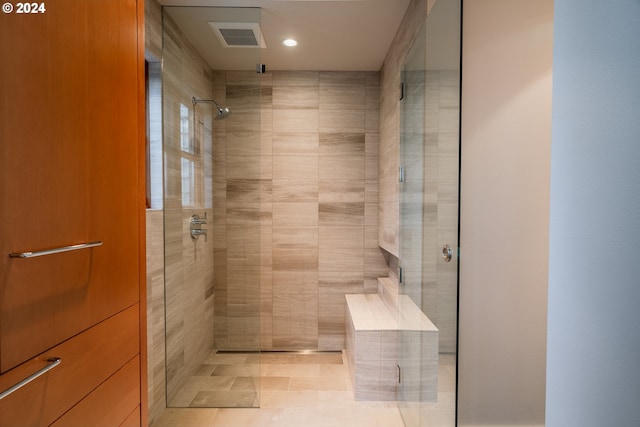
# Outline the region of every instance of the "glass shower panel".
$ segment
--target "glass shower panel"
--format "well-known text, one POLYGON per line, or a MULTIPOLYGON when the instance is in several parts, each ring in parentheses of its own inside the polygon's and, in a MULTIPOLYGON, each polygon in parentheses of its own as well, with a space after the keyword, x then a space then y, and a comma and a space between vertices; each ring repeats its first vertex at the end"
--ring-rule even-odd
POLYGON ((400 235, 403 294, 408 295, 415 304, 422 305, 422 272, 423 266, 422 245, 424 215, 423 208, 425 196, 424 188, 425 184, 425 95, 426 91, 425 78, 425 32, 424 25, 405 62, 402 73, 401 132, 401 193, 400 206, 401 222, 400 235))
POLYGON ((256 66, 260 61, 260 48, 233 49, 229 56, 211 52, 222 48, 211 27, 210 22, 260 22, 260 8, 180 7, 163 7, 164 230, 165 248, 166 390, 168 407, 258 407, 260 368, 260 301, 261 229, 262 225, 260 179, 260 91, 261 75, 256 73, 256 66))
POLYGON ((421 307, 424 293, 423 284, 423 252, 425 191, 425 103, 426 85, 425 30, 424 25, 406 58, 402 71, 401 134, 400 234, 399 236, 401 277, 399 305, 400 320, 398 365, 400 372, 400 381, 398 387, 398 401, 406 426, 411 427, 420 426, 420 406, 423 379, 421 373, 422 341, 420 336, 403 329, 404 324, 416 321, 415 317, 421 315, 423 311, 412 309, 414 306, 421 307), (409 314, 413 319, 407 319, 401 314, 409 314))
POLYGON ((454 426, 456 421, 455 405, 457 313, 458 212, 459 150, 460 0, 437 0, 430 12, 405 61, 402 73, 404 98, 401 102, 401 162, 403 173, 400 195, 400 265, 402 269, 399 304, 400 315, 399 352, 400 383, 398 387, 398 398, 400 409, 407 427, 435 425, 442 426, 454 426), (437 329, 436 335, 421 328, 425 324, 433 323, 437 329))

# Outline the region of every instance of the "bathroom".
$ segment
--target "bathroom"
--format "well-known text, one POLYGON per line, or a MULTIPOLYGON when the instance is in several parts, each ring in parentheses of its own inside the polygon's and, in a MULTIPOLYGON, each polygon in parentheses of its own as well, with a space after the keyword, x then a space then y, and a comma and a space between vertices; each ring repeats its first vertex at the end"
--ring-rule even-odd
MULTIPOLYGON (((304 158, 308 154, 277 152, 273 126, 278 110, 316 110, 305 94, 303 108, 281 95, 292 88, 277 78, 279 70, 266 68, 264 88, 255 84, 256 73, 235 74, 203 68, 201 61, 167 64, 174 75, 196 66, 187 80, 199 82, 171 101, 174 109, 163 108, 162 13, 158 3, 125 0, 98 2, 71 1, 42 3, 29 17, 6 1, 0 20, 1 49, 0 214, 2 289, 0 293, 0 425, 132 425, 213 426, 412 425, 410 399, 391 401, 354 401, 354 388, 346 391, 285 392, 291 399, 276 400, 268 359, 317 360, 289 371, 288 388, 305 368, 315 372, 313 381, 330 372, 346 382, 344 365, 325 363, 342 354, 336 351, 287 352, 246 350, 247 343, 263 346, 332 344, 343 330, 310 315, 309 328, 294 337, 273 315, 298 308, 279 297, 321 299, 319 279, 296 283, 317 286, 318 291, 274 293, 274 276, 285 277, 290 264, 276 264, 276 253, 299 260, 297 273, 321 273, 322 227, 362 228, 362 247, 343 240, 328 242, 340 255, 362 253, 362 269, 341 271, 356 260, 336 259, 331 281, 351 276, 358 292, 373 284, 363 263, 383 259, 388 280, 410 283, 415 270, 378 249, 403 254, 404 243, 417 243, 403 234, 394 250, 394 221, 409 225, 415 207, 389 195, 401 177, 415 195, 425 195, 411 171, 382 166, 391 158, 422 161, 412 150, 399 150, 402 119, 411 117, 401 104, 423 97, 409 85, 400 91, 400 74, 412 75, 411 42, 426 12, 425 1, 412 1, 384 68, 364 72, 364 116, 375 109, 366 94, 375 89, 369 74, 379 72, 378 182, 377 249, 373 259, 367 231, 368 177, 372 129, 364 125, 364 190, 326 192, 320 197, 321 183, 305 185, 308 198, 293 202, 288 198, 304 194, 278 187, 284 201, 274 200, 275 156, 304 158), (212 355, 217 340, 227 348, 242 344, 245 364, 260 364, 260 377, 239 385, 263 389, 258 408, 167 408, 167 385, 200 362, 196 354, 234 359, 235 349, 212 355), (289 227, 318 234, 317 243, 292 251, 289 240, 278 238, 273 221, 289 205, 318 204, 318 221, 289 227), (238 152, 247 146, 225 144, 224 157, 243 157, 243 161, 212 164, 222 155, 218 141, 256 140, 257 127, 242 135, 235 132, 233 118, 261 115, 263 109, 273 115, 256 123, 271 123, 271 134, 258 151, 238 152), (319 205, 363 204, 362 225, 321 225, 319 205), (163 161, 162 136, 164 114, 174 116, 173 151, 182 158, 163 161), (267 302, 254 317, 257 302, 220 285, 235 282, 234 275, 267 302), (167 174, 191 177, 211 167, 210 180, 163 184, 164 165, 171 166, 167 174), (145 108, 144 20, 148 24, 146 41, 148 100, 145 108), (148 110, 149 168, 145 177, 145 116, 148 110), (257 109, 236 101, 260 96, 267 104, 257 109), (232 110, 224 120, 214 121, 216 104, 232 110), (195 287, 196 293, 164 288, 167 282, 195 287), (181 204, 194 204, 192 212, 182 212, 181 204)), ((462 9, 459 246, 437 247, 439 259, 459 260, 455 402, 447 409, 459 426, 495 425, 562 426, 638 425, 638 265, 638 108, 639 4, 624 0, 609 8, 595 0, 465 0, 462 9)), ((362 94, 362 79, 329 79, 324 70, 317 71, 317 114, 321 115, 320 85, 345 85, 362 94)), ((375 0, 264 0, 305 8, 315 3, 372 4, 375 0)), ((317 171, 321 173, 320 126, 317 122, 317 171)), ((400 368, 398 391, 413 378, 400 368)), ((342 138, 339 147, 353 148, 363 140, 342 138)), ((346 303, 357 296, 375 299, 373 293, 345 294, 346 303)), ((283 226, 302 217, 282 214, 283 226)), ((418 291, 402 294, 419 305, 418 291)), ((325 177, 326 186, 342 181, 325 177)))
MULTIPOLYGON (((150 201, 147 216, 149 363, 149 417, 152 422, 167 407, 260 407, 260 363, 244 365, 242 376, 254 379, 256 393, 211 392, 207 398, 186 383, 194 374, 214 365, 213 359, 228 361, 239 354, 260 353, 263 365, 271 355, 305 352, 330 360, 345 349, 346 329, 345 294, 378 294, 378 279, 390 277, 398 295, 399 250, 411 255, 404 260, 405 292, 425 308, 440 330, 439 346, 448 379, 440 381, 448 426, 454 424, 457 262, 423 268, 419 258, 424 246, 440 257, 438 245, 442 239, 457 248, 457 193, 459 68, 459 2, 443 1, 432 11, 452 21, 448 51, 449 75, 432 70, 430 82, 425 75, 427 30, 434 45, 441 41, 423 25, 432 2, 414 1, 388 7, 394 12, 393 41, 382 68, 377 64, 367 71, 297 70, 255 70, 261 62, 260 49, 236 49, 235 62, 210 65, 191 41, 213 21, 244 21, 260 23, 262 11, 258 8, 164 7, 151 0, 145 5, 149 124, 150 201), (430 161, 455 165, 439 178, 448 186, 435 223, 437 239, 408 238, 411 234, 423 232, 412 209, 422 210, 425 176, 411 172, 403 197, 398 194, 400 135, 396 133, 403 116, 406 142, 426 133, 427 110, 435 111, 431 155, 412 167, 416 170, 430 161), (419 103, 400 111, 398 80, 403 71, 408 79, 422 79, 406 97, 419 103), (402 221, 407 242, 401 249, 397 222, 402 221), (228 108, 231 113, 221 120, 214 120, 218 108, 228 108), (426 90, 436 95, 435 105, 424 105, 426 90), (450 122, 438 128, 438 112, 450 122), (194 218, 201 235, 191 236, 194 218), (438 156, 438 140, 449 145, 438 156), (412 62, 405 61, 416 38, 412 62)), ((408 165, 424 147, 405 144, 408 165)), ((395 361, 386 387, 397 393, 395 361)), ((407 378, 421 375, 418 367, 407 367, 407 378)), ((342 379, 336 391, 345 392, 352 387, 342 379)), ((420 425, 420 410, 407 425, 420 425)), ((395 400, 377 395, 371 401, 395 400)), ((415 409, 405 408, 405 419, 415 409)), ((218 43, 211 30, 210 43, 218 43)), ((434 391, 438 380, 431 380, 434 391)))

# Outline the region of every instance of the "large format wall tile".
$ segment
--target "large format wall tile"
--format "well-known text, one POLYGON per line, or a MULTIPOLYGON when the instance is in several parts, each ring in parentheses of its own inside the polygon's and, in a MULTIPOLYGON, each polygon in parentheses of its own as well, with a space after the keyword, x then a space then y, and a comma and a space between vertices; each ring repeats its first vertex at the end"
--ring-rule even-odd
POLYGON ((272 108, 277 109, 289 109, 294 108, 313 109, 317 109, 319 104, 319 96, 317 86, 312 86, 294 85, 290 86, 282 85, 278 85, 273 88, 273 101, 272 108))
POLYGON ((317 132, 319 127, 318 120, 318 109, 290 109, 274 109, 273 120, 273 132, 317 132))
POLYGON ((319 202, 324 203, 338 202, 353 203, 365 203, 365 181, 361 179, 354 179, 352 180, 324 180, 319 183, 319 202))
MULTIPOLYGON (((319 154, 327 156, 341 156, 360 155, 365 153, 366 146, 364 133, 333 132, 324 132, 319 134, 319 154)), ((377 153, 375 153, 375 157, 377 157, 377 153)))
POLYGON ((364 203, 319 203, 319 224, 325 226, 335 225, 344 226, 355 226, 364 225, 364 203))
POLYGON ((164 271, 164 257, 163 210, 147 210, 146 215, 147 281, 147 323, 148 327, 147 340, 148 366, 148 391, 150 420, 154 418, 160 414, 166 405, 166 381, 165 358, 165 310, 164 271))
POLYGON ((278 155, 273 157, 273 179, 292 179, 313 181, 318 179, 318 160, 317 156, 286 156, 278 155))
POLYGON ((317 156, 319 144, 319 134, 314 132, 276 132, 272 134, 272 151, 273 155, 281 156, 300 155, 317 156))
POLYGON ((318 202, 319 198, 319 184, 317 180, 293 179, 273 179, 272 187, 273 189, 273 202, 318 202))
MULTIPOLYGON (((344 294, 376 290, 375 280, 388 269, 377 243, 379 140, 378 136, 379 74, 374 72, 319 72, 275 71, 261 75, 260 95, 261 121, 258 126, 225 120, 217 130, 215 154, 224 157, 215 186, 214 201, 223 207, 214 218, 215 235, 224 240, 216 260, 216 297, 216 347, 223 349, 241 349, 243 340, 230 336, 247 334, 232 328, 248 326, 251 322, 229 322, 230 298, 229 268, 237 269, 245 260, 260 264, 260 346, 264 349, 306 349, 341 350, 344 345, 344 294), (260 232, 242 234, 240 228, 258 223, 260 232), (254 128, 260 128, 258 144, 254 128)), ((222 89, 229 105, 239 105, 252 99, 248 95, 257 92, 246 87, 254 76, 235 72, 215 72, 214 87, 222 89)))

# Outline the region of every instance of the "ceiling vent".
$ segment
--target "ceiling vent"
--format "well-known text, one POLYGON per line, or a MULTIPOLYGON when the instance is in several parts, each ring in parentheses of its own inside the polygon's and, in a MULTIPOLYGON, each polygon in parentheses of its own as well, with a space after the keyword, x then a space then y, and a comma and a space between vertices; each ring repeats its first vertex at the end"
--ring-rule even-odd
POLYGON ((258 23, 224 22, 208 22, 223 47, 228 48, 267 48, 263 38, 260 27, 258 23))

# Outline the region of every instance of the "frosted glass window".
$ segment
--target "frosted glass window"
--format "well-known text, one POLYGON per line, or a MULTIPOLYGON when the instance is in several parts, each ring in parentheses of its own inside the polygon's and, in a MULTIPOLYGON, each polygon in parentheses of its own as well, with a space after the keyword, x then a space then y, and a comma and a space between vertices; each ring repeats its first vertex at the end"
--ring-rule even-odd
POLYGON ((183 104, 180 104, 180 134, 181 150, 190 154, 194 154, 193 145, 191 141, 190 122, 190 112, 188 107, 183 104))
POLYGON ((195 161, 183 157, 181 162, 182 192, 182 206, 195 206, 195 161))

